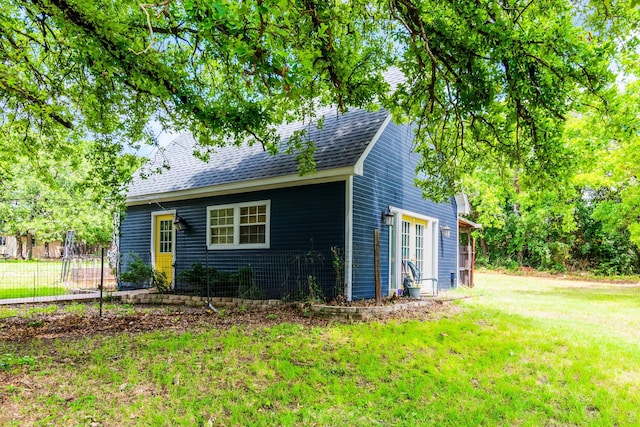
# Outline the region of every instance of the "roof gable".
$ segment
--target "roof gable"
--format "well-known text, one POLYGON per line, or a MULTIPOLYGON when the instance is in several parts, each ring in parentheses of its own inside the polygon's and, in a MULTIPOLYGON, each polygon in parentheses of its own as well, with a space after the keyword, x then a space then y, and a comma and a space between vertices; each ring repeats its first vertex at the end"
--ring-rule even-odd
MULTIPOLYGON (((128 191, 128 200, 138 200, 171 193, 198 190, 248 181, 259 181, 298 174, 296 156, 289 154, 271 155, 264 151, 260 144, 237 146, 216 147, 206 163, 193 156, 197 143, 190 134, 186 133, 181 135, 170 144, 155 163, 159 166, 165 160, 170 168, 143 180, 140 172, 136 173, 128 191)), ((316 164, 316 174, 310 175, 327 175, 330 170, 342 170, 347 167, 354 168, 371 142, 387 122, 388 113, 384 110, 373 112, 358 109, 354 109, 341 116, 335 109, 331 109, 320 115, 325 117, 324 126, 319 130, 314 124, 304 123, 297 123, 280 126, 277 131, 284 140, 296 130, 307 127, 307 137, 316 143, 316 151, 314 157, 316 164)))

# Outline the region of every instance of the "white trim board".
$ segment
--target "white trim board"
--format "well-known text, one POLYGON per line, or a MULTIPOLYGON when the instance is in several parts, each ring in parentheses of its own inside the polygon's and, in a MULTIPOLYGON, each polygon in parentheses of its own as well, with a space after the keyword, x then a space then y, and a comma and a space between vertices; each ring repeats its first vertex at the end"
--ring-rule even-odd
POLYGON ((293 175, 246 181, 243 181, 204 187, 182 190, 128 197, 126 201, 127 206, 131 206, 148 204, 156 202, 166 202, 193 199, 266 190, 332 182, 343 181, 355 173, 354 167, 345 167, 341 168, 322 171, 307 176, 293 175))
POLYGON ((355 174, 363 176, 364 171, 364 163, 369 154, 391 121, 391 114, 387 113, 387 117, 381 125, 356 163, 354 168, 355 174))

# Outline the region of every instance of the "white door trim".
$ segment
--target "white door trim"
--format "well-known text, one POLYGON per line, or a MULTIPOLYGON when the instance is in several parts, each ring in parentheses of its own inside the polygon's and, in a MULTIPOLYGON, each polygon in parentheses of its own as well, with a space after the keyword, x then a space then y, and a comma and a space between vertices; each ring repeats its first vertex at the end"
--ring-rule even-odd
MULTIPOLYGON (((402 285, 402 245, 401 241, 402 235, 402 216, 405 215, 428 222, 425 231, 424 251, 425 255, 431 253, 432 270, 435 277, 438 277, 439 238, 439 219, 396 207, 390 205, 390 210, 394 215, 395 241, 391 240, 392 232, 391 227, 389 227, 389 255, 392 249, 391 245, 395 245, 396 256, 395 263, 395 269, 397 289, 400 289, 402 285), (431 235, 431 248, 427 249, 427 241, 426 237, 431 235)), ((392 281, 391 274, 392 270, 391 265, 391 258, 389 257, 389 270, 388 291, 389 295, 392 291, 391 286, 392 281)))

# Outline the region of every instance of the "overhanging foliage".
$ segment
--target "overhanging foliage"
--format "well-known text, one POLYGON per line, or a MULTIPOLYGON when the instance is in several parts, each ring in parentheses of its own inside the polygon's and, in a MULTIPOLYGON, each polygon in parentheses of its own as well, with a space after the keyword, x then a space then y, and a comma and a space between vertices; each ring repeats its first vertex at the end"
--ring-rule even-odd
MULTIPOLYGON (((209 2, 165 0, 156 4, 142 4, 136 1, 10 0, 3 3, 0 18, 0 101, 3 105, 2 124, 48 133, 52 129, 83 137, 99 135, 117 147, 149 139, 144 127, 152 120, 159 120, 166 128, 192 131, 203 146, 248 141, 260 142, 272 152, 280 145, 273 127, 283 122, 310 118, 318 105, 335 104, 342 109, 383 105, 399 119, 418 123, 416 149, 424 158, 418 167, 430 177, 420 184, 433 199, 455 192, 465 168, 474 163, 499 161, 527 168, 538 179, 553 178, 566 162, 565 148, 560 139, 560 126, 569 111, 588 98, 606 102, 612 78, 609 66, 617 50, 623 48, 638 11, 628 2, 611 2, 451 0, 440 2, 425 0, 332 1, 296 0, 220 0, 209 2), (407 79, 392 90, 381 75, 389 66, 397 66, 407 79)), ((293 150, 310 150, 299 135, 290 141, 293 150)), ((313 170, 312 157, 301 155, 301 172, 313 170)))

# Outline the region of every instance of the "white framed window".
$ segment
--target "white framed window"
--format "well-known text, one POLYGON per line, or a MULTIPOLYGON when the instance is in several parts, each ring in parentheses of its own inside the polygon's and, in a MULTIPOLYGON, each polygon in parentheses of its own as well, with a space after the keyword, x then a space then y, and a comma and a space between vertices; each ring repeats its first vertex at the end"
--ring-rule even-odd
POLYGON ((236 249, 257 249, 270 247, 270 200, 212 206, 207 207, 207 246, 209 250, 236 249))
POLYGON ((6 246, 7 242, 7 240, 6 236, 0 236, 0 246, 6 246))
POLYGON ((411 235, 411 222, 403 220, 402 223, 402 261, 406 261, 411 259, 410 255, 411 255, 410 247, 411 235))

